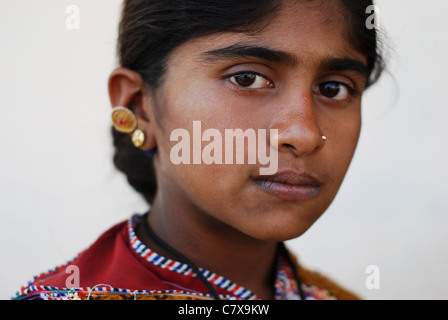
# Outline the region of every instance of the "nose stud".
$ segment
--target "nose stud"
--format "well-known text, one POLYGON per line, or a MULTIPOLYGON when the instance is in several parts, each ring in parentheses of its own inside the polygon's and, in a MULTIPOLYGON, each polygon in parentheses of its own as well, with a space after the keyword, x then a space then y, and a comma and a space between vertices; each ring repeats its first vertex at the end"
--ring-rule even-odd
POLYGON ((327 138, 327 137, 323 135, 322 137, 322 141, 325 142, 326 142, 327 138))

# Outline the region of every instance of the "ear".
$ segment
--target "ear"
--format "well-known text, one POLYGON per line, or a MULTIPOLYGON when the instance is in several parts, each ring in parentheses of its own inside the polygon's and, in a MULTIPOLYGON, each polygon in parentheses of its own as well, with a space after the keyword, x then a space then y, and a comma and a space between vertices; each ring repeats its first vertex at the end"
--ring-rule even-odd
POLYGON ((153 110, 151 105, 152 101, 151 95, 151 91, 147 89, 141 76, 138 72, 122 67, 118 67, 110 75, 108 83, 108 87, 109 95, 112 107, 121 106, 127 107, 132 111, 133 111, 137 119, 137 128, 141 130, 145 133, 145 142, 140 148, 143 150, 147 151, 155 149, 157 145, 155 138, 155 124, 153 110))

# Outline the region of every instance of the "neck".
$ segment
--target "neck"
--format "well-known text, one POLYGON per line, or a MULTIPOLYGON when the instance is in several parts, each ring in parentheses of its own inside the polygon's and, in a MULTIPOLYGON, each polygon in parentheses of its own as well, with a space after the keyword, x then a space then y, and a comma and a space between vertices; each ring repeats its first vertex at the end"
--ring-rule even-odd
MULTIPOLYGON (((261 241, 250 237, 228 226, 189 204, 178 201, 165 203, 161 197, 157 196, 152 207, 148 222, 155 234, 169 245, 191 261, 197 266, 218 274, 250 290, 262 299, 273 299, 273 279, 277 242, 271 241, 261 241)), ((178 257, 174 256, 152 241, 145 233, 143 228, 139 227, 137 231, 142 241, 155 251, 173 260, 178 260, 178 257)))

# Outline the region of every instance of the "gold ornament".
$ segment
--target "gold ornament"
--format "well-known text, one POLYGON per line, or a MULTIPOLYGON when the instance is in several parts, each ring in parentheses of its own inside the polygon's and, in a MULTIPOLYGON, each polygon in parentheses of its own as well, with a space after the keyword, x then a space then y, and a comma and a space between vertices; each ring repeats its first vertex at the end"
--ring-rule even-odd
POLYGON ((144 144, 145 140, 145 135, 143 131, 139 129, 138 129, 134 131, 132 135, 132 141, 135 147, 139 148, 140 147, 144 144))
POLYGON ((125 107, 120 106, 113 108, 112 115, 112 122, 115 129, 120 132, 125 133, 132 133, 137 127, 137 120, 134 114, 130 109, 129 109, 125 107))

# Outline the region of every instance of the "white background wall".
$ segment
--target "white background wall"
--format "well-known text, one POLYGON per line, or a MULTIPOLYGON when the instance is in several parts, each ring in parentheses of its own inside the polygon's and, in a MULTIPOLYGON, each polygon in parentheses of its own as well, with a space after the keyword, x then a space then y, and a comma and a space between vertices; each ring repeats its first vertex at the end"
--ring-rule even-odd
MULTIPOLYGON (((137 212, 144 212, 146 206, 127 184, 124 177, 113 168, 110 132, 110 106, 107 91, 107 79, 116 64, 115 47, 121 0, 16 0, 0 3, 0 133, 0 245, 2 254, 0 272, 0 299, 8 299, 32 276, 65 262, 92 243, 103 230, 137 212), (66 7, 75 4, 80 8, 80 30, 66 29, 66 7)), ((382 23, 388 35, 387 45, 392 47, 389 63, 390 74, 386 74, 378 84, 367 92, 364 102, 364 124, 359 146, 348 175, 335 201, 327 212, 304 236, 288 243, 305 265, 321 271, 368 299, 448 299, 448 234, 445 229, 448 224, 448 168, 448 137, 446 126, 448 115, 446 73, 448 69, 447 18, 448 2, 444 0, 383 0, 378 2, 382 23), (370 290, 365 287, 368 265, 377 265, 380 271, 380 290, 370 290)))

